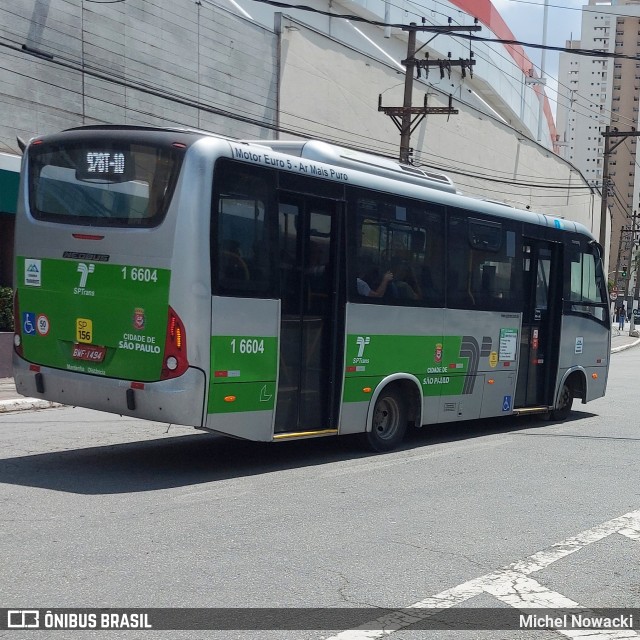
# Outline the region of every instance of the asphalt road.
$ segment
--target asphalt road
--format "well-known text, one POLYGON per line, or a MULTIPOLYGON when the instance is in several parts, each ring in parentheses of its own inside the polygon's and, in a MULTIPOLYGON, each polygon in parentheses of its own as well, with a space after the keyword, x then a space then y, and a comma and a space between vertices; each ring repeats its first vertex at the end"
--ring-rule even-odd
MULTIPOLYGON (((461 611, 462 619, 474 608, 499 617, 516 609, 550 607, 631 608, 640 606, 640 441, 637 390, 640 383, 640 348, 614 354, 607 397, 586 405, 576 404, 571 418, 563 423, 511 418, 427 429, 411 435, 402 451, 371 456, 347 438, 266 445, 226 439, 190 430, 67 407, 0 415, 0 498, 2 509, 0 536, 0 606, 14 608, 109 607, 156 608, 169 607, 274 608, 265 614, 264 630, 156 631, 109 632, 108 638, 336 638, 347 640, 390 636, 351 629, 378 616, 378 608, 427 607, 461 611), (337 618, 332 628, 281 631, 297 608, 353 608, 359 615, 337 618)), ((400 630, 393 638, 547 639, 579 636, 552 630, 491 630, 482 630, 400 630)), ((56 631, 54 638, 103 637, 104 631, 56 631)), ((49 637, 49 632, 0 631, 0 638, 49 637)), ((590 640, 640 636, 640 630, 630 635, 592 634, 590 640)))

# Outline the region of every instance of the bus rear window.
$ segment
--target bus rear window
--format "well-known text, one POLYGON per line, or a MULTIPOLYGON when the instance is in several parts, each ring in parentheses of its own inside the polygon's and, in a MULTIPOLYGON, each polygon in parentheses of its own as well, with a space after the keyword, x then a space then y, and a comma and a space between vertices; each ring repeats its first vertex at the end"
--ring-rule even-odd
POLYGON ((32 145, 29 152, 29 198, 30 210, 35 219, 71 224, 82 224, 91 226, 150 227, 158 225, 164 217, 179 173, 183 151, 174 147, 161 147, 142 144, 124 143, 111 144, 101 140, 94 143, 89 140, 78 143, 32 145))

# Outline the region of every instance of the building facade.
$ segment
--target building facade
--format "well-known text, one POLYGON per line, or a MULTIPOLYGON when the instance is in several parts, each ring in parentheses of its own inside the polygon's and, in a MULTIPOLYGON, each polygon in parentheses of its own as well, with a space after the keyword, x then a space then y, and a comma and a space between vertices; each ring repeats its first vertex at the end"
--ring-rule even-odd
POLYGON ((640 2, 632 0, 610 1, 591 0, 582 10, 581 40, 567 42, 567 47, 598 50, 620 57, 597 58, 560 54, 559 82, 564 85, 563 97, 559 99, 557 119, 559 135, 562 142, 560 153, 580 170, 594 188, 606 188, 607 202, 611 218, 611 246, 608 271, 611 283, 617 287, 626 304, 633 304, 632 299, 637 299, 637 275, 633 269, 635 246, 639 239, 640 220, 637 216, 640 198, 640 182, 635 131, 639 130, 640 82, 640 2), (611 133, 628 134, 608 138, 610 153, 606 154, 605 134, 607 125, 611 133), (603 185, 606 161, 608 165, 608 185, 603 185))

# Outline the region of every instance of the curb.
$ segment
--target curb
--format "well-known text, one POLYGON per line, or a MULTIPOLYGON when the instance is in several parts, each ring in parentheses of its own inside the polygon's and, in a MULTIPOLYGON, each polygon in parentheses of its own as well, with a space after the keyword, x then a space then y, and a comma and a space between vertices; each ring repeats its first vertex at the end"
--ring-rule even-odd
POLYGON ((615 347, 611 349, 611 353, 615 353, 626 350, 639 344, 640 344, 640 338, 629 344, 618 346, 620 347, 615 347))
POLYGON ((51 401, 29 398, 22 399, 0 400, 0 413, 6 413, 27 410, 45 409, 64 406, 59 403, 51 401))

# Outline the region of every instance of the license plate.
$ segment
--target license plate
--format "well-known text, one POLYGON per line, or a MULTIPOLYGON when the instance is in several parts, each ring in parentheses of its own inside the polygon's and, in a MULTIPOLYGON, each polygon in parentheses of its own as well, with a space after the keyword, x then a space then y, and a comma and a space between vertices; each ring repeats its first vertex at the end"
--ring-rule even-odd
POLYGON ((106 353, 106 347, 82 344, 74 344, 72 355, 73 359, 94 362, 102 362, 106 353))

